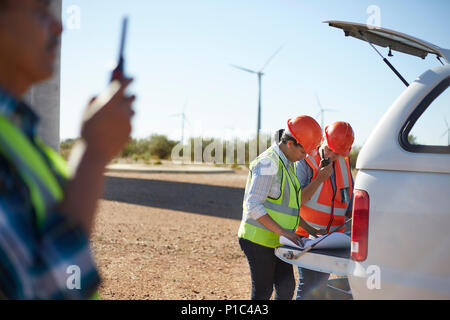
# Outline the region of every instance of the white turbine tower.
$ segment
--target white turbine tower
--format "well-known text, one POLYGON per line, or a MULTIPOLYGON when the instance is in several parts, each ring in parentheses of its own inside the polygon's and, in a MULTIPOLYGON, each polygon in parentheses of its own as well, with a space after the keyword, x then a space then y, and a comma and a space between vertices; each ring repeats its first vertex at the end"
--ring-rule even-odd
POLYGON ((231 64, 231 66, 238 69, 249 73, 256 74, 258 78, 258 86, 259 90, 258 95, 258 106, 257 127, 257 134, 256 132, 258 151, 259 149, 259 136, 261 129, 261 115, 262 93, 262 78, 265 74, 263 72, 276 55, 281 51, 282 47, 280 47, 267 61, 259 71, 256 71, 246 68, 231 64))
POLYGON ((183 108, 182 113, 174 114, 169 117, 180 117, 181 119, 181 139, 180 141, 181 145, 184 145, 184 140, 185 126, 185 122, 189 122, 187 119, 185 111, 186 111, 186 107, 188 103, 187 100, 183 108))
POLYGON ((318 114, 317 114, 315 118, 316 118, 320 116, 320 120, 322 132, 324 132, 324 118, 325 112, 338 112, 338 110, 332 109, 325 109, 323 108, 318 95, 317 94, 317 93, 315 94, 318 106, 320 110, 318 114))

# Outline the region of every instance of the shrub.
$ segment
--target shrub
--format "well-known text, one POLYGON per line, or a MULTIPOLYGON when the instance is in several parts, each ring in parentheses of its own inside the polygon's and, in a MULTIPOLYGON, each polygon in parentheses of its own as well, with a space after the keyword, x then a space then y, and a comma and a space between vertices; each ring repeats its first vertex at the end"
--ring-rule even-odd
POLYGON ((172 153, 172 149, 176 146, 177 142, 169 140, 166 136, 162 135, 152 135, 148 143, 148 150, 152 156, 155 156, 160 159, 168 159, 172 153))
POLYGON ((359 153, 362 147, 358 146, 353 146, 353 147, 349 155, 350 168, 351 167, 353 170, 356 166, 356 164, 359 153))
POLYGON ((60 143, 60 153, 63 158, 67 160, 69 157, 73 147, 75 144, 77 140, 78 139, 66 139, 60 143))
MULTIPOLYGON (((217 147, 222 146, 222 155, 217 155, 217 159, 222 159, 224 163, 228 164, 243 165, 247 165, 255 159, 250 159, 250 145, 254 148, 256 148, 256 138, 254 137, 249 140, 243 140, 238 138, 234 138, 230 140, 225 140, 210 138, 204 138, 198 137, 189 139, 188 145, 190 145, 191 149, 191 161, 195 161, 194 156, 195 148, 194 140, 201 141, 202 159, 205 152, 205 149, 213 143, 217 143, 217 147), (232 144, 234 148, 233 153, 233 163, 230 163, 231 159, 227 159, 227 154, 226 149, 229 142, 233 142, 232 144), (245 155, 245 159, 238 159, 238 152, 237 148, 239 144, 239 146, 244 146, 245 155), (243 163, 238 163, 238 160, 243 161, 243 163)), ((261 138, 265 143, 266 147, 259 151, 260 154, 265 151, 271 145, 272 141, 272 137, 266 134, 262 134, 261 138)), ((216 158, 216 149, 213 149, 210 155, 207 155, 216 158)), ((181 150, 180 157, 183 153, 181 150)))
POLYGON ((143 159, 147 163, 149 162, 151 157, 159 159, 167 159, 171 154, 172 150, 177 143, 177 142, 169 140, 166 136, 162 135, 152 135, 151 137, 143 139, 136 139, 132 138, 120 154, 119 157, 126 158, 130 157, 136 160, 143 159))

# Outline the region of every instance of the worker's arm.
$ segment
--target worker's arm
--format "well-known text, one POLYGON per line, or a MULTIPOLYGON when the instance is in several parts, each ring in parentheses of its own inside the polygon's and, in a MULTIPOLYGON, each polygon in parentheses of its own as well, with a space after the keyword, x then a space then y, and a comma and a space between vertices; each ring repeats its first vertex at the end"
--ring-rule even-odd
POLYGON ((266 160, 262 160, 253 167, 251 173, 251 183, 248 188, 244 201, 244 205, 248 216, 256 221, 261 217, 268 214, 264 206, 267 197, 278 198, 281 194, 281 188, 280 181, 277 181, 277 175, 276 164, 269 158, 266 160))
POLYGON ((298 235, 291 231, 287 230, 283 228, 276 222, 269 216, 271 215, 266 214, 257 220, 270 230, 280 236, 283 236, 287 238, 293 242, 296 243, 300 242, 301 245, 303 245, 302 236, 298 235))
POLYGON ((252 169, 252 182, 247 193, 244 203, 248 216, 255 220, 257 220, 274 233, 287 237, 294 242, 301 241, 301 237, 292 232, 284 229, 276 222, 272 219, 264 207, 264 203, 268 197, 277 198, 281 196, 281 181, 278 181, 277 176, 277 167, 278 163, 268 162, 273 160, 267 159, 267 161, 261 161, 252 169))
POLYGON ((109 88, 116 87, 111 96, 105 98, 105 94, 92 100, 87 109, 82 127, 81 141, 73 151, 79 154, 74 156, 72 166, 73 175, 67 185, 65 192, 65 197, 61 205, 60 210, 82 225, 88 235, 91 234, 97 202, 103 191, 104 180, 103 175, 106 166, 125 145, 129 140, 131 129, 131 118, 133 114, 131 107, 135 97, 126 96, 124 91, 133 80, 127 79, 120 83, 116 82, 111 84, 109 88))

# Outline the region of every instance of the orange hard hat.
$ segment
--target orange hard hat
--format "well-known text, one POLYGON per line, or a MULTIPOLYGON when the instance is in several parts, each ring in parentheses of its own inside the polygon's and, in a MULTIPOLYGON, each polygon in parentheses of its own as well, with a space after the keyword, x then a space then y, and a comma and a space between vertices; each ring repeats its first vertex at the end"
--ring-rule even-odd
POLYGON ((321 128, 317 121, 309 116, 304 115, 288 120, 288 128, 291 134, 296 140, 305 150, 310 155, 320 143, 322 137, 322 133, 321 128))
POLYGON ((325 135, 326 141, 329 147, 336 153, 342 156, 347 157, 351 150, 354 140, 354 132, 350 124, 346 122, 337 122, 325 128, 325 135))

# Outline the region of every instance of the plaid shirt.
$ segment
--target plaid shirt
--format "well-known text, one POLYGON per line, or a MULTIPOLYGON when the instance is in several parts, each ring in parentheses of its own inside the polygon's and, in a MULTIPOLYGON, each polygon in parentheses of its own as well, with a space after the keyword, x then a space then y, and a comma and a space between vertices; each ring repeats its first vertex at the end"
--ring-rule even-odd
MULTIPOLYGON (((100 279, 90 250, 89 239, 81 227, 67 216, 56 210, 47 213, 43 229, 37 229, 35 211, 30 199, 30 194, 27 186, 20 177, 15 167, 0 154, 0 299, 87 299, 91 297, 100 283, 100 279)), ((0 114, 11 120, 33 143, 37 125, 39 120, 35 114, 25 103, 17 101, 0 88, 0 114)), ((65 180, 54 172, 60 182, 65 180)), ((48 160, 44 153, 41 153, 44 159, 48 160)))

